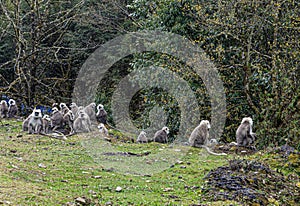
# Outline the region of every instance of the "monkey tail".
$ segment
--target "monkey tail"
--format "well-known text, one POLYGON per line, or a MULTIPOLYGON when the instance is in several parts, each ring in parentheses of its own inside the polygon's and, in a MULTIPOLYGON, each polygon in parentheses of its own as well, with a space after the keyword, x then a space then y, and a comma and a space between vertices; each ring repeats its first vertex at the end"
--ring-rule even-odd
POLYGON ((202 148, 206 149, 208 153, 213 155, 220 156, 225 156, 228 154, 224 153, 215 153, 210 150, 207 146, 201 145, 202 148))

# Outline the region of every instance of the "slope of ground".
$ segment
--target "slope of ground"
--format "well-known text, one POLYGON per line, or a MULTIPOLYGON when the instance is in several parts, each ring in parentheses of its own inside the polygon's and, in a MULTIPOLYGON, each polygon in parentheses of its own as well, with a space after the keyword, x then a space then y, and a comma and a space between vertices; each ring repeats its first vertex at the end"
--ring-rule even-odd
MULTIPOLYGON (((262 186, 258 187, 258 193, 265 196, 264 201, 250 201, 250 203, 277 205, 292 205, 299 199, 287 197, 287 194, 294 195, 299 195, 299 170, 297 162, 299 158, 298 153, 294 151, 284 156, 279 152, 270 151, 240 156, 234 153, 227 156, 209 156, 205 150, 183 146, 175 147, 171 145, 166 145, 154 143, 144 144, 137 144, 119 139, 109 142, 103 143, 104 140, 95 140, 91 135, 75 135, 70 137, 65 141, 54 139, 39 135, 29 135, 21 131, 21 122, 4 120, 4 125, 0 126, 0 204, 17 205, 242 205, 249 201, 242 195, 235 195, 241 198, 232 198, 232 193, 226 189, 233 183, 227 182, 218 175, 222 174, 228 177, 234 173, 240 177, 245 169, 242 163, 236 163, 238 169, 234 169, 232 159, 237 159, 245 164, 250 160, 260 161, 259 165, 266 168, 267 173, 263 173, 267 181, 263 184, 267 187, 271 178, 277 178, 285 192, 269 186, 267 193, 262 186), (220 191, 229 196, 220 198, 220 191), (272 171, 276 168, 281 170, 281 174, 272 171)), ((254 179, 256 170, 248 169, 252 179, 245 177, 244 181, 234 182, 242 185, 246 181, 255 183, 254 179)))

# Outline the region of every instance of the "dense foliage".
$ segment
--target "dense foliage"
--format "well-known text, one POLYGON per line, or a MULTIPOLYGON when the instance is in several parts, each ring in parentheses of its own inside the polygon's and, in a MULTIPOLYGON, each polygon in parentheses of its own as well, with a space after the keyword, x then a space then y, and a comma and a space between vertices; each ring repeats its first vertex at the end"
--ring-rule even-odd
MULTIPOLYGON (((300 104, 299 95, 299 59, 299 3, 295 1, 286 1, 282 2, 270 1, 200 1, 190 0, 182 1, 170 0, 149 2, 142 0, 133 2, 132 7, 134 11, 133 15, 138 19, 143 29, 159 29, 180 34, 200 45, 207 53, 217 66, 221 75, 226 88, 227 106, 227 124, 224 134, 224 141, 232 139, 237 125, 243 116, 253 116, 255 123, 255 129, 259 135, 261 145, 282 144, 287 141, 297 142, 299 146, 299 108, 300 104)), ((201 89, 201 82, 188 71, 181 70, 182 65, 174 63, 173 59, 162 56, 147 56, 149 61, 140 62, 138 58, 134 65, 142 67, 147 64, 159 62, 175 71, 180 70, 190 83, 191 87, 196 86, 199 102, 203 102, 203 88, 201 89)), ((200 108, 204 111, 209 111, 209 103, 200 108)))
MULTIPOLYGON (((300 25, 300 6, 298 1, 292 0, 280 1, 268 0, 256 1, 232 0, 228 1, 176 0, 165 0, 105 1, 83 0, 71 1, 33 0, 29 1, 19 0, 8 1, 2 0, 0 4, 0 25, 1 29, 0 40, 0 94, 16 98, 20 102, 25 102, 29 106, 35 106, 39 104, 50 104, 56 101, 70 102, 74 81, 80 68, 88 56, 101 44, 127 31, 150 30, 162 30, 182 35, 201 47, 206 52, 217 67, 224 83, 227 101, 227 122, 222 140, 226 142, 233 140, 237 126, 243 116, 251 116, 254 120, 254 129, 259 135, 259 145, 281 145, 287 142, 294 142, 299 148, 300 124, 300 77, 299 65, 300 61, 299 29, 300 25)), ((132 70, 154 65, 167 68, 184 78, 195 93, 202 111, 200 119, 210 119, 210 101, 202 81, 192 70, 174 57, 158 53, 147 52, 131 56, 117 63, 110 69, 108 78, 103 81, 96 100, 109 108, 112 92, 118 81, 132 70)), ((179 126, 180 110, 177 102, 164 91, 156 88, 150 88, 139 92, 132 101, 131 109, 132 117, 140 128, 149 126, 149 119, 145 118, 155 105, 165 105, 164 110, 168 116, 167 123, 175 135, 179 126)))

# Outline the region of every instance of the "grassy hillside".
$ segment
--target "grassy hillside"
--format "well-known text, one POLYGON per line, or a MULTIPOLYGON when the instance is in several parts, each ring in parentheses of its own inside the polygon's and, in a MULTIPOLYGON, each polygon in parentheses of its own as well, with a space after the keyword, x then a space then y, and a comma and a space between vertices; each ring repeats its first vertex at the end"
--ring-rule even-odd
MULTIPOLYGON (((220 157, 209 155, 202 149, 192 148, 185 146, 175 148, 171 146, 156 143, 144 144, 137 144, 119 139, 111 142, 106 142, 107 146, 98 147, 100 139, 95 141, 91 136, 77 135, 69 137, 67 141, 58 140, 38 135, 28 135, 21 131, 21 122, 3 120, 4 126, 0 126, 0 204, 21 205, 241 205, 244 199, 230 198, 216 198, 208 188, 213 188, 209 183, 210 179, 203 179, 209 172, 228 164, 230 159, 247 159, 253 161, 262 161, 271 165, 272 171, 278 169, 284 174, 280 178, 291 178, 289 182, 281 180, 294 195, 299 194, 299 153, 294 152, 287 157, 287 161, 283 160, 281 156, 276 155, 273 150, 249 155, 240 156, 236 154, 220 157)), ((291 205, 296 204, 297 199, 278 194, 276 190, 276 195, 269 193, 264 203, 271 205, 291 205)), ((260 201, 250 200, 251 204, 259 205, 260 201)), ((226 189, 222 188, 217 192, 226 192, 226 189)), ((266 173, 265 178, 269 178, 266 173)))

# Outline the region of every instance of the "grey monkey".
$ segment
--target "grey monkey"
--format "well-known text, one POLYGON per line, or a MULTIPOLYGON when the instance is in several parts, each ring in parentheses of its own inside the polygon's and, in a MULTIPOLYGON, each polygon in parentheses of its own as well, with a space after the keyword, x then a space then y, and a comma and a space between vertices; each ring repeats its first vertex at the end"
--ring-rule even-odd
POLYGON ((202 120, 198 126, 193 130, 190 136, 189 141, 190 145, 194 147, 200 147, 202 145, 206 145, 209 139, 209 129, 211 128, 210 124, 208 120, 202 120))
POLYGON ((42 113, 40 109, 34 109, 28 123, 28 133, 31 134, 40 134, 42 130, 43 123, 42 122, 42 113))
POLYGON ((60 110, 60 111, 63 115, 67 113, 69 110, 69 109, 65 103, 61 103, 59 104, 60 110))
POLYGON ((103 105, 101 104, 100 103, 97 107, 97 111, 96 116, 97 121, 104 124, 107 124, 107 112, 105 110, 103 105))
POLYGON ((70 110, 68 110, 63 116, 63 120, 64 124, 67 124, 68 125, 70 129, 70 133, 73 133, 74 132, 73 123, 75 119, 75 117, 72 111, 70 110))
POLYGON ((210 140, 209 137, 209 129, 211 128, 210 124, 208 120, 202 120, 198 126, 193 130, 189 138, 189 142, 192 147, 200 147, 206 149, 209 154, 218 155, 218 156, 223 155, 228 155, 224 153, 215 153, 210 150, 211 149, 206 146, 208 145, 212 146, 211 145, 215 144, 216 140, 214 139, 210 140))
POLYGON ((169 128, 165 126, 166 127, 164 127, 160 130, 157 131, 154 136, 154 140, 155 142, 164 143, 168 143, 168 140, 169 128))
POLYGON ((18 108, 16 104, 15 100, 11 99, 9 101, 8 113, 8 117, 11 118, 15 118, 18 112, 18 108))
POLYGON ((92 120, 92 122, 96 121, 96 112, 95 114, 96 103, 92 102, 94 103, 91 103, 84 108, 83 110, 89 117, 91 122, 92 120))
POLYGON ((22 126, 22 130, 24 131, 28 131, 28 127, 29 121, 32 116, 32 114, 31 114, 23 121, 22 126))
POLYGON ((147 143, 148 141, 148 140, 146 136, 146 132, 145 131, 141 131, 137 138, 137 142, 140 143, 147 143))
POLYGON ((51 120, 49 116, 50 115, 45 114, 42 119, 42 123, 43 125, 42 130, 44 134, 47 134, 49 130, 51 120))
POLYGON ((241 123, 238 128, 236 132, 236 143, 232 143, 240 146, 249 146, 253 144, 254 144, 255 139, 257 138, 256 134, 252 132, 253 121, 252 118, 248 117, 244 117, 246 118, 243 118, 241 123))
POLYGON ((72 112, 75 116, 76 119, 77 116, 76 115, 78 111, 78 107, 76 103, 72 102, 70 105, 70 108, 72 112))
POLYGON ((8 117, 8 106, 6 101, 4 100, 3 99, 0 103, 0 117, 4 118, 8 117))
POLYGON ((74 122, 74 130, 76 133, 83 132, 90 132, 91 130, 90 128, 91 124, 89 116, 83 111, 79 111, 78 116, 74 122))
POLYGON ((59 128, 62 128, 63 124, 63 114, 56 108, 58 107, 54 107, 53 109, 52 107, 52 113, 50 118, 51 122, 51 126, 52 130, 55 130, 59 128))
POLYGON ((108 135, 108 131, 104 124, 102 123, 101 122, 98 126, 99 132, 107 136, 108 135))

